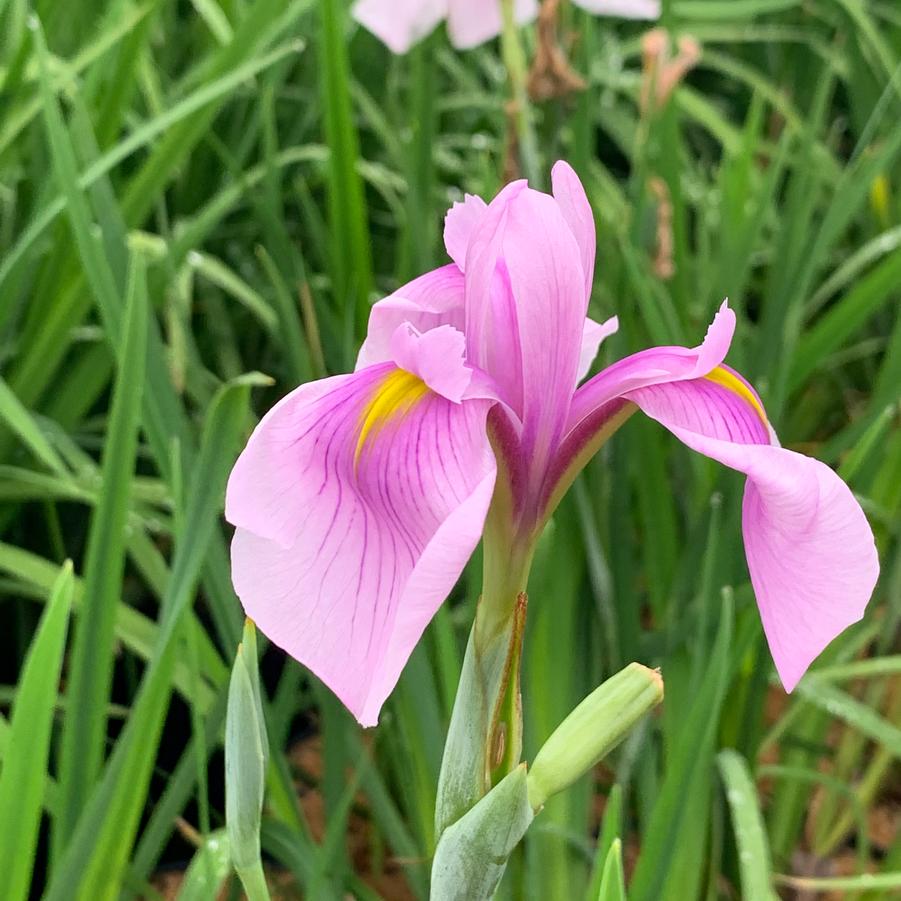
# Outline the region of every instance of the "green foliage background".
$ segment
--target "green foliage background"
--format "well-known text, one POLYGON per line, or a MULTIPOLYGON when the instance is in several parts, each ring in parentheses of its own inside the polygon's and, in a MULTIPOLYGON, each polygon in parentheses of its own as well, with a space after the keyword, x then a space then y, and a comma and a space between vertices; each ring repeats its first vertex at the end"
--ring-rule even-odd
MULTIPOLYGON (((500 187, 507 152, 506 77, 496 44, 457 54, 440 31, 400 59, 351 23, 344 0, 0 0, 0 694, 0 898, 156 898, 150 879, 161 863, 196 856, 179 897, 211 898, 229 870, 222 844, 221 748, 229 667, 241 634, 242 613, 230 585, 221 501, 226 475, 256 416, 297 383, 351 368, 371 301, 445 259, 439 238, 443 211, 464 191, 490 196, 500 187)), ((599 774, 548 803, 507 872, 502 898, 566 899, 619 897, 601 867, 615 838, 621 837, 635 901, 789 897, 804 884, 869 899, 893 897, 901 885, 901 843, 877 853, 868 834, 867 815, 898 798, 901 748, 898 624, 901 607, 901 204, 901 11, 892 0, 664 0, 664 26, 702 42, 701 62, 663 108, 644 116, 639 109, 642 27, 564 8, 563 37, 586 89, 534 107, 542 174, 563 157, 582 175, 597 216, 599 247, 592 315, 620 315, 621 331, 603 347, 608 360, 651 344, 696 343, 727 294, 741 321, 730 362, 755 380, 783 442, 834 465, 857 492, 877 534, 884 573, 865 621, 834 643, 788 700, 775 685, 740 546, 740 479, 689 453, 650 421, 631 420, 582 476, 542 542, 531 585, 523 683, 527 760, 583 694, 631 659, 662 667, 668 692, 662 715, 646 722, 599 774), (674 276, 664 280, 655 268, 659 224, 671 215, 674 276), (858 875, 834 882, 839 857, 858 875)), ((307 899, 425 897, 438 764, 480 576, 477 562, 429 630, 373 734, 364 736, 328 693, 274 649, 263 657, 270 750, 263 851, 307 899), (302 770, 285 753, 300 730, 320 736, 319 766, 302 770), (298 782, 325 805, 318 823, 296 801, 298 782), (348 852, 347 831, 361 838, 366 854, 348 852)))

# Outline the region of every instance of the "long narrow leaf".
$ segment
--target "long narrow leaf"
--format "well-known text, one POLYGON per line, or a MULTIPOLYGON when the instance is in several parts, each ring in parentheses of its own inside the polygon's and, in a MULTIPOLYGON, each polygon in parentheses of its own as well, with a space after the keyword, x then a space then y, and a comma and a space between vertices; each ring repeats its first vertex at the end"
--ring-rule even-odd
POLYGON ((77 625, 66 696, 70 712, 64 723, 60 772, 62 803, 55 823, 58 840, 65 843, 100 772, 105 744, 106 721, 105 710, 111 687, 116 618, 126 557, 126 528, 138 440, 147 340, 147 305, 145 275, 141 258, 135 255, 129 276, 124 328, 124 345, 112 402, 102 469, 102 486, 89 531, 85 570, 85 599, 77 625))
POLYGON ((770 882, 771 865, 769 848, 755 788, 744 758, 734 750, 724 750, 716 757, 731 812, 739 859, 742 884, 742 897, 750 901, 775 901, 776 897, 770 882))
POLYGON ((52 726, 73 591, 72 566, 68 562, 60 572, 21 673, 0 772, 0 896, 6 901, 25 901, 29 896, 29 886, 36 848, 45 788, 52 726))
POLYGON ((144 803, 171 690, 172 672, 179 646, 178 637, 217 524, 226 476, 233 462, 239 436, 245 427, 247 398, 251 385, 260 380, 244 379, 225 388, 211 410, 184 517, 185 541, 178 547, 164 603, 158 641, 127 724, 104 771, 103 778, 87 804, 46 892, 46 901, 110 901, 117 897, 144 803))

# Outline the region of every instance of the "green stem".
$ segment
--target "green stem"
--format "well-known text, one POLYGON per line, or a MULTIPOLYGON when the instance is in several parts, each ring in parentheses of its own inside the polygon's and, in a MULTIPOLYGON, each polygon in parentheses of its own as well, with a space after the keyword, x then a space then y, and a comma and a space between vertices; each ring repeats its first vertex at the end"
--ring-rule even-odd
POLYGON ((439 779, 436 813, 436 839, 471 808, 502 778, 517 765, 521 749, 522 723, 519 695, 519 664, 525 616, 525 589, 532 550, 510 538, 509 531, 502 528, 504 491, 496 495, 486 526, 484 558, 485 582, 466 652, 450 722, 439 779))
POLYGON ((492 757, 489 762, 491 786, 496 785, 519 764, 522 751, 523 726, 520 681, 521 661, 527 602, 525 592, 518 596, 514 613, 504 679, 489 729, 489 738, 492 757))
POLYGON ((502 0, 503 29, 501 36, 503 62, 509 74, 511 86, 512 117, 515 123, 520 161, 523 173, 533 187, 540 187, 542 182, 539 161, 539 152, 532 119, 532 112, 527 90, 528 66, 514 12, 514 0, 502 0))
POLYGON ((237 869, 238 875, 247 895, 248 901, 270 901, 270 896, 260 859, 251 866, 237 869))

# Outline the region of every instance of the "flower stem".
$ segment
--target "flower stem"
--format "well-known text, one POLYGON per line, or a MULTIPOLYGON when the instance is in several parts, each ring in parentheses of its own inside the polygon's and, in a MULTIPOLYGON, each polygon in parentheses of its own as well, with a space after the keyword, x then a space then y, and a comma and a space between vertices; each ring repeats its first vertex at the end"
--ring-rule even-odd
POLYGON ((509 75, 511 86, 511 117, 515 126, 520 164, 524 175, 534 187, 541 187, 538 147, 533 122, 527 87, 528 73, 528 66, 514 12, 514 0, 501 0, 503 23, 501 38, 503 59, 509 75))

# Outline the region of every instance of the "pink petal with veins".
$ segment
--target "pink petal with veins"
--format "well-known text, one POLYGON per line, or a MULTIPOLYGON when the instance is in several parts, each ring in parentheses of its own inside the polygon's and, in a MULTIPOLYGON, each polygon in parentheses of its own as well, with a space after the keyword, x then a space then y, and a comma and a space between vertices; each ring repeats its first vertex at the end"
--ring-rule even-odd
MULTIPOLYGON (((454 403, 388 362, 302 387, 286 397, 262 420, 235 466, 228 485, 225 516, 237 527, 232 548, 232 580, 246 611, 268 637, 320 677, 364 725, 375 725, 380 709, 426 625, 451 590, 479 540, 493 490, 496 465, 486 434, 486 417, 493 400, 479 399, 454 403)), ((441 389, 458 394, 460 358, 449 359, 450 382, 442 381, 430 353, 446 355, 450 341, 445 331, 414 348, 402 347, 401 354, 441 389)))

